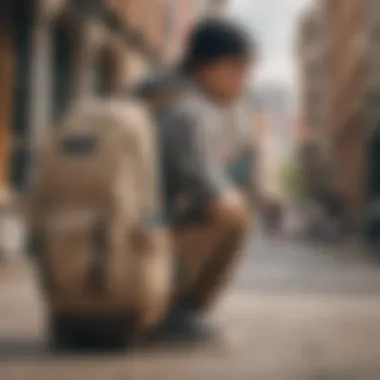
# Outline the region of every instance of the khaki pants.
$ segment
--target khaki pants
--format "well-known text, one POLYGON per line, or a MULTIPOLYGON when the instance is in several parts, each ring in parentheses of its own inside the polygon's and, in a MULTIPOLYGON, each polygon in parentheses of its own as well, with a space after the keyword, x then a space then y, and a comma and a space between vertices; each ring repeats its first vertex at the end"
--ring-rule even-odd
POLYGON ((174 238, 176 252, 180 255, 180 263, 183 268, 175 304, 184 303, 193 310, 201 312, 209 309, 227 284, 239 257, 249 232, 251 223, 249 209, 244 200, 240 197, 234 203, 228 202, 222 197, 219 201, 218 214, 212 218, 207 218, 205 222, 200 225, 184 228, 175 231, 174 238))

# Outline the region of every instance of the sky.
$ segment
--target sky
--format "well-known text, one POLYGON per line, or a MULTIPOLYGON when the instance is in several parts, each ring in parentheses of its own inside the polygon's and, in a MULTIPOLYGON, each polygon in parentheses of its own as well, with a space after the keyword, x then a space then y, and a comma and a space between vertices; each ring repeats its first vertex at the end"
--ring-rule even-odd
POLYGON ((227 15, 237 20, 246 26, 255 37, 258 42, 260 51, 260 63, 258 68, 253 74, 256 83, 269 82, 278 82, 288 87, 290 91, 296 91, 297 83, 297 63, 295 53, 295 41, 297 21, 301 12, 313 0, 229 0, 229 4, 227 8, 227 15))

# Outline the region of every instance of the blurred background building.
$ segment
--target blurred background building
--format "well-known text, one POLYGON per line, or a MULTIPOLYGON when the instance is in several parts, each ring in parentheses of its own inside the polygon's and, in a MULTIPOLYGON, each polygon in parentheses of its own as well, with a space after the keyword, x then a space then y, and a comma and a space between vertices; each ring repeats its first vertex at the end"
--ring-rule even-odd
POLYGON ((298 41, 298 53, 300 61, 300 68, 299 72, 302 116, 304 123, 305 132, 304 137, 307 142, 311 142, 322 147, 326 144, 326 131, 325 124, 326 120, 324 117, 326 114, 326 72, 324 51, 325 45, 324 24, 324 20, 321 8, 315 7, 311 7, 303 16, 300 22, 298 41))
POLYGON ((165 0, 165 7, 166 11, 165 18, 165 33, 166 37, 165 42, 165 46, 164 61, 169 64, 177 61, 181 56, 186 45, 186 41, 189 31, 196 21, 209 17, 218 17, 223 14, 223 12, 228 1, 226 0, 165 0))
POLYGON ((365 91, 365 95, 363 103, 366 109, 365 120, 367 126, 365 135, 368 142, 368 152, 366 157, 368 160, 366 174, 369 178, 366 182, 368 189, 367 193, 369 206, 379 201, 380 195, 380 68, 380 53, 378 46, 380 39, 380 3, 377 1, 371 1, 366 9, 364 17, 366 21, 364 25, 365 31, 366 39, 361 41, 362 48, 366 53, 365 69, 366 73, 364 81, 365 91))
POLYGON ((200 0, 199 3, 199 11, 200 17, 216 17, 222 15, 225 8, 227 4, 228 0, 200 0))
POLYGON ((368 170, 370 166, 368 160, 369 146, 368 141, 369 131, 367 119, 368 108, 366 84, 371 83, 367 77, 368 72, 367 64, 371 58, 367 53, 377 51, 372 37, 367 33, 368 23, 364 12, 378 2, 367 0, 315 0, 310 8, 305 11, 300 20, 298 31, 298 51, 300 70, 301 101, 306 139, 303 149, 312 153, 307 156, 317 162, 324 173, 320 180, 325 182, 325 186, 340 196, 344 205, 344 218, 347 225, 354 230, 358 228, 368 201, 368 170))
POLYGON ((366 155, 367 151, 366 142, 366 134, 364 90, 366 70, 365 65, 366 60, 363 42, 365 38, 365 12, 368 1, 356 0, 348 0, 335 2, 325 1, 327 44, 326 48, 328 64, 327 71, 330 95, 329 97, 328 122, 330 145, 330 165, 332 172, 332 186, 342 195, 345 202, 345 215, 349 224, 355 228, 362 216, 362 212, 365 204, 365 195, 367 191, 366 176, 366 155))

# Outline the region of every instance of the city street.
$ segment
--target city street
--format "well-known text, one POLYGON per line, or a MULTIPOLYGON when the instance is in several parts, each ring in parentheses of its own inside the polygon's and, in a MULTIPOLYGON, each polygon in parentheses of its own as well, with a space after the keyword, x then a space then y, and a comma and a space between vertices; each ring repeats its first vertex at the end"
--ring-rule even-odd
POLYGON ((54 356, 45 350, 43 330, 43 314, 29 268, 19 264, 13 264, 1 270, 0 305, 0 378, 6 380, 115 379, 119 380, 130 379, 205 379, 216 378, 223 379, 304 380, 313 379, 375 380, 380 378, 380 269, 373 266, 366 260, 364 254, 351 247, 332 248, 314 247, 287 242, 274 242, 260 238, 253 244, 241 266, 239 275, 229 293, 220 303, 213 316, 214 324, 224 329, 220 342, 200 347, 176 347, 163 344, 156 347, 123 354, 109 355, 61 357, 54 356))
MULTIPOLYGON (((0 70, 0 380, 267 380, 380 380, 380 253, 371 255, 355 241, 333 244, 298 242, 295 237, 313 229, 332 237, 344 232, 370 231, 377 236, 380 214, 380 1, 352 0, 329 1, 315 0, 163 0, 31 1, 1 0, 0 70), (66 252, 66 222, 74 230, 72 219, 87 231, 104 214, 111 223, 112 246, 118 247, 125 227, 132 229, 133 220, 161 225, 159 218, 146 218, 145 204, 159 207, 154 189, 156 170, 152 160, 158 161, 165 208, 172 209, 170 200, 179 214, 191 206, 192 196, 220 184, 253 184, 257 211, 267 220, 282 220, 280 234, 294 236, 294 240, 253 234, 231 284, 206 318, 219 333, 216 341, 196 345, 162 342, 118 352, 56 354, 49 350, 45 306, 37 285, 33 266, 18 252, 24 252, 29 228, 52 236, 52 244, 66 252), (146 106, 147 115, 143 116, 136 102, 146 106)), ((220 215, 221 227, 230 209, 220 215)), ((97 279, 98 259, 91 277, 97 279)), ((101 233, 100 244, 108 242, 101 233)))

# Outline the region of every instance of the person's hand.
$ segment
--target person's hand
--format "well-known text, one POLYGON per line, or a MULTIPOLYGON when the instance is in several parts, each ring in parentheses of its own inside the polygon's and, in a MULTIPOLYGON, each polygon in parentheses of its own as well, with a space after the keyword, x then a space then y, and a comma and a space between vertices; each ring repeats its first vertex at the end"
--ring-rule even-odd
POLYGON ((219 197, 212 201, 208 204, 206 212, 208 217, 212 219, 217 219, 225 215, 234 211, 239 212, 243 211, 243 212, 247 210, 248 206, 247 202, 245 198, 239 191, 235 190, 228 190, 223 194, 219 197))

